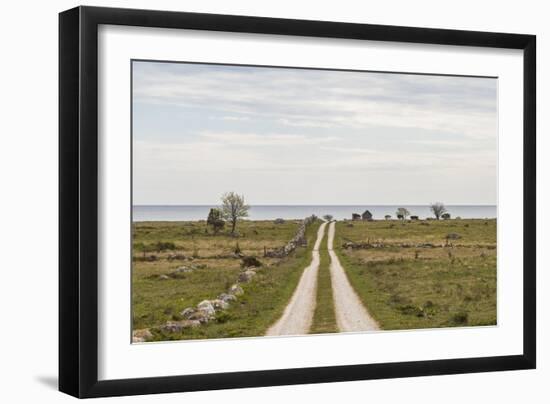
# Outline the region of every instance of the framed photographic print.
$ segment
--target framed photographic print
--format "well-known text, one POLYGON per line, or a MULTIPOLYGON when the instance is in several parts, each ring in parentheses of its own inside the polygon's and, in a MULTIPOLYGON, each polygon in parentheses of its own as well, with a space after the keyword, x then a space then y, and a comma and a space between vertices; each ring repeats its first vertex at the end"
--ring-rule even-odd
POLYGON ((78 397, 94 397, 535 368, 535 99, 535 36, 526 35, 175 12, 80 7, 60 13, 60 390, 78 397))

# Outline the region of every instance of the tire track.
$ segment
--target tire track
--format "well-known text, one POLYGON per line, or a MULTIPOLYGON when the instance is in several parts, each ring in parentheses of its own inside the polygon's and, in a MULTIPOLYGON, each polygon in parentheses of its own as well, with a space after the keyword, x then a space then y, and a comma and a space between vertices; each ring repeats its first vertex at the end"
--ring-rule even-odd
POLYGON ((293 294, 280 319, 267 330, 266 336, 291 335, 303 335, 308 334, 311 326, 316 305, 318 268, 320 261, 319 248, 325 232, 326 222, 320 225, 317 234, 317 238, 312 253, 312 260, 309 266, 304 269, 299 282, 293 294))
POLYGON ((336 254, 333 249, 333 245, 335 232, 335 222, 330 222, 328 233, 328 249, 331 260, 330 268, 335 307, 336 317, 338 327, 341 332, 374 331, 380 329, 378 324, 370 315, 353 288, 336 254))

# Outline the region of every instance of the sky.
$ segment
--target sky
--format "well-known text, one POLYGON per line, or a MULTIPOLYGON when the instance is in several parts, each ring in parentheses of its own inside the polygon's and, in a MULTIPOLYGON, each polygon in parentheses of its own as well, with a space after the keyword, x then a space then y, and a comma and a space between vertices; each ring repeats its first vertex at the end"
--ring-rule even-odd
POLYGON ((449 204, 496 204, 497 182, 497 79, 285 68, 134 61, 132 94, 133 112, 133 204, 138 205, 173 205, 218 204, 222 194, 231 191, 244 195, 248 203, 254 205, 325 205, 426 204, 437 201, 449 204))

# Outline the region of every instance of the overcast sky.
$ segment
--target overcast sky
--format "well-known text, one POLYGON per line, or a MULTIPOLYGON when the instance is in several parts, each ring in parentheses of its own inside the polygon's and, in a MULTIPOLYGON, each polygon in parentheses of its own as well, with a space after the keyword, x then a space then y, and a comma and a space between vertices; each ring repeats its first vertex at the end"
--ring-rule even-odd
POLYGON ((497 79, 252 67, 173 63, 133 62, 133 158, 134 204, 217 204, 222 193, 232 191, 244 194, 249 204, 339 204, 427 204, 433 200, 450 204, 496 204, 497 156, 497 79))

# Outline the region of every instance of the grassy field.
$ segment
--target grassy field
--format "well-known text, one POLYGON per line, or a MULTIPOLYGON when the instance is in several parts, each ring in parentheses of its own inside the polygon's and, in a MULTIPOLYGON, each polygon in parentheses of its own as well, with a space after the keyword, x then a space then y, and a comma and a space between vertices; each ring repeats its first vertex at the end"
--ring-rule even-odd
POLYGON ((260 336, 281 315, 298 281, 302 271, 311 258, 311 252, 319 222, 309 225, 306 234, 308 241, 307 247, 301 247, 285 258, 264 258, 264 249, 273 249, 285 245, 295 234, 301 221, 288 221, 283 224, 275 224, 271 221, 244 221, 238 224, 239 237, 233 237, 226 233, 214 235, 211 230, 206 233, 206 222, 141 222, 134 224, 134 244, 132 282, 133 329, 151 328, 155 340, 260 336), (241 260, 235 253, 237 249, 244 255, 258 257, 262 263, 256 277, 244 286, 245 293, 227 309, 217 315, 215 320, 199 327, 185 330, 180 333, 162 333, 158 327, 168 321, 181 319, 179 312, 188 307, 194 306, 204 299, 212 299, 229 288, 236 280, 241 269, 241 260), (185 266, 191 270, 174 275, 174 270, 185 266))
POLYGON ((313 322, 310 333, 314 334, 339 332, 336 321, 330 271, 330 258, 327 247, 328 239, 326 234, 322 242, 320 248, 320 261, 318 277, 317 294, 317 305, 314 313, 313 322))
POLYGON ((337 222, 335 250, 348 274, 351 283, 364 303, 383 329, 408 329, 459 326, 496 325, 496 220, 449 220, 445 221, 414 221, 401 223, 397 221, 349 222, 337 222), (343 248, 344 243, 362 244, 362 248, 343 248), (451 232, 455 238, 446 239, 451 232), (419 246, 429 242, 432 246, 419 246))

